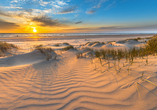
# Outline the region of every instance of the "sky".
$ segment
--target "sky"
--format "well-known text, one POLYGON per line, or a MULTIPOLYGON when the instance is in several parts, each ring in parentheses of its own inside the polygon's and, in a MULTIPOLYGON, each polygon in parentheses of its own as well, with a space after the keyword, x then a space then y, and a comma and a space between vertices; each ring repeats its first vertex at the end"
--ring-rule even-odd
POLYGON ((157 0, 0 0, 0 33, 33 33, 34 28, 39 33, 119 33, 123 33, 122 32, 126 33, 137 32, 142 33, 140 32, 149 33, 157 33, 157 0))

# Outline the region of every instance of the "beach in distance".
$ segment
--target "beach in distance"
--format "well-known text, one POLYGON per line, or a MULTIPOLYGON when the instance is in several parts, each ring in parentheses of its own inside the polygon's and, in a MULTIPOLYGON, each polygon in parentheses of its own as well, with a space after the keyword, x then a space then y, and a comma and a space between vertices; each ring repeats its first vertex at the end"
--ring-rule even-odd
POLYGON ((5 34, 1 34, 0 43, 0 110, 157 110, 157 39, 157 35, 153 34, 117 34, 103 35, 95 34, 91 35, 87 34, 85 35, 72 35, 60 36, 61 35, 54 36, 49 36, 52 34, 5 34))

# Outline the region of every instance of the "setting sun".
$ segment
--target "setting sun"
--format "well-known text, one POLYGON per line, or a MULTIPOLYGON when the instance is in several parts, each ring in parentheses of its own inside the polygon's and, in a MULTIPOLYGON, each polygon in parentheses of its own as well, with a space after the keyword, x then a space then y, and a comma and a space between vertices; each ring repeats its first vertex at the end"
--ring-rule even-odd
POLYGON ((35 33, 38 31, 34 28, 33 31, 35 33))

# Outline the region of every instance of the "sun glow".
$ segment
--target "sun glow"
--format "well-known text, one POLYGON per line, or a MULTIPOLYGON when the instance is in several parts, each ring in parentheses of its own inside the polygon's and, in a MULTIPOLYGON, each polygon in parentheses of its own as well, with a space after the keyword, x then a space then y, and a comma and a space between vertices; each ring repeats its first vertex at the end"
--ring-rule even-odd
POLYGON ((34 28, 33 31, 35 34, 37 32, 36 28, 34 28))

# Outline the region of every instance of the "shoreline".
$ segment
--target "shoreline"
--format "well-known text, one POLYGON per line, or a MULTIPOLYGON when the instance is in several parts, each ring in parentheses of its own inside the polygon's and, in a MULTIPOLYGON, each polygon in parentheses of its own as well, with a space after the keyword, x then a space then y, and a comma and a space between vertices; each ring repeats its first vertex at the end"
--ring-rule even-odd
POLYGON ((130 34, 128 35, 87 35, 83 36, 85 35, 81 36, 60 36, 44 37, 37 36, 31 37, 4 37, 6 38, 2 37, 1 36, 0 40, 5 40, 3 41, 7 40, 9 42, 21 40, 19 41, 42 41, 57 40, 64 40, 68 39, 66 40, 75 39, 84 39, 99 38, 119 38, 121 37, 128 38, 126 37, 130 38, 132 37, 135 38, 141 37, 139 38, 151 37, 156 34, 134 34, 130 35, 130 34))

